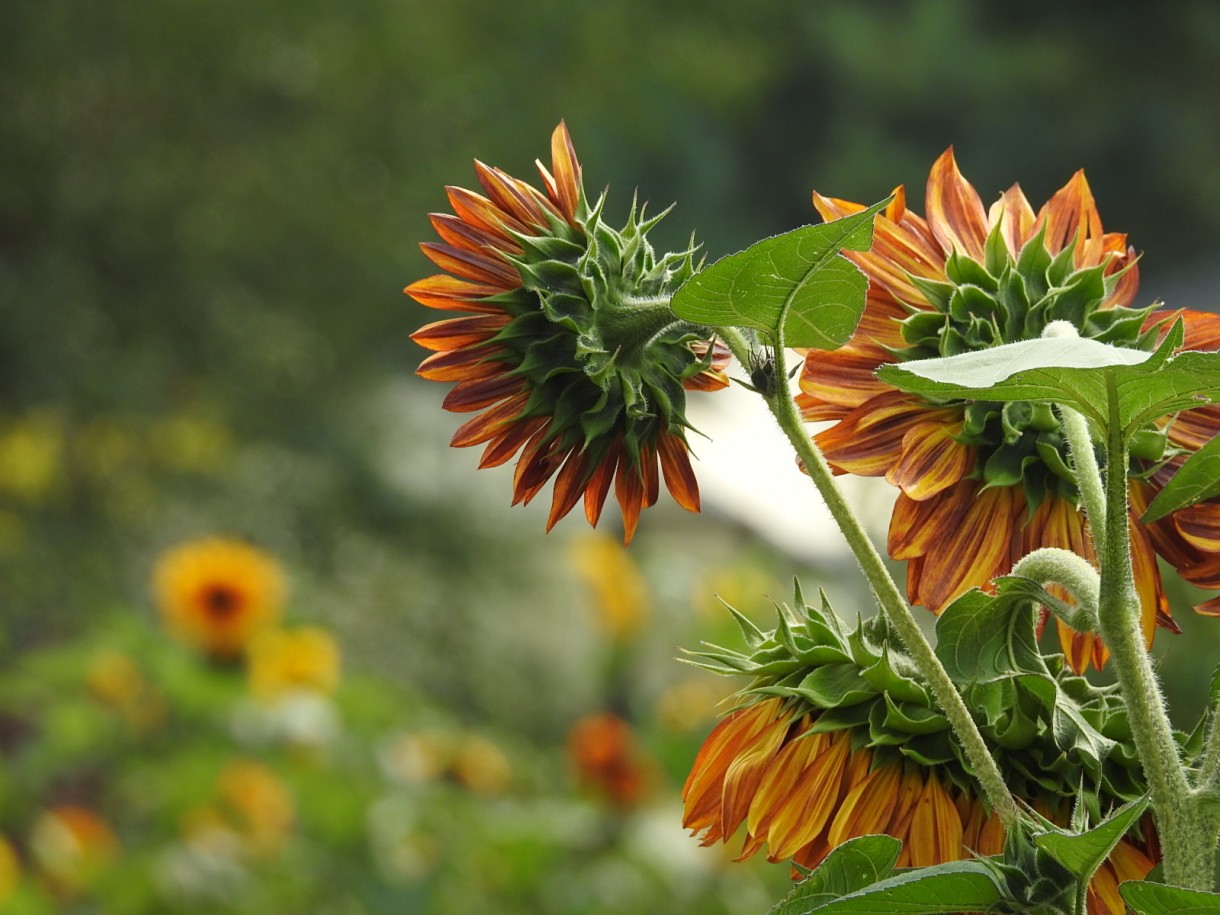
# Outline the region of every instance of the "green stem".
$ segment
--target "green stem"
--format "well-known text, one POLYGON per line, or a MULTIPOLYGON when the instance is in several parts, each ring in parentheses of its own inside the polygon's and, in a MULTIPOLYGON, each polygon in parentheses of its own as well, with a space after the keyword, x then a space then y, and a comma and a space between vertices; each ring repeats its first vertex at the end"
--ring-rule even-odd
MULTIPOLYGON (((924 635, 911 610, 878 552, 844 497, 825 458, 810 437, 788 391, 784 349, 781 340, 774 351, 775 377, 780 380, 779 389, 765 398, 774 416, 795 450, 852 550, 882 609, 926 679, 935 698, 948 719, 976 775, 988 805, 998 814, 1007 831, 1016 828, 1020 815, 1001 773, 959 692, 924 635)), ((724 340, 740 361, 744 357, 736 350, 745 338, 731 340, 725 336, 724 340)))
POLYGON ((1050 583, 1056 583, 1066 588, 1078 602, 1074 607, 1058 601, 1050 609, 1077 632, 1097 632, 1097 626, 1100 579, 1097 570, 1084 558, 1071 551, 1052 547, 1044 547, 1031 552, 1014 565, 1011 574, 1031 579, 1044 586, 1050 583))
POLYGON ((1214 836, 1208 834, 1207 821, 1193 795, 1172 732, 1163 697, 1144 640, 1130 554, 1127 479, 1128 451, 1119 416, 1116 384, 1112 375, 1107 378, 1109 409, 1104 490, 1106 497, 1106 521, 1100 561, 1099 632, 1111 655, 1111 660, 1126 706, 1134 740, 1148 782, 1164 856, 1165 879, 1169 884, 1199 890, 1212 889, 1214 836))
POLYGON ((1220 786, 1220 705, 1214 704, 1208 711, 1209 718, 1205 740, 1204 749, 1195 781, 1198 790, 1215 792, 1220 786))

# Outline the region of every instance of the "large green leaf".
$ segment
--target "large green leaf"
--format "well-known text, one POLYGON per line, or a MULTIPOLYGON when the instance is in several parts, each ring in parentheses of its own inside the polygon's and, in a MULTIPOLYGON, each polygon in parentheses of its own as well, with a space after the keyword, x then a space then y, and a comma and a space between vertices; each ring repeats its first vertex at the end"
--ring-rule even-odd
POLYGON ((770 915, 800 915, 822 905, 874 884, 890 876, 893 871, 902 847, 901 841, 887 835, 870 835, 854 838, 835 848, 813 872, 793 889, 785 899, 772 909, 770 915))
POLYGON ((1142 881, 1129 881, 1120 885, 1120 894, 1138 915, 1220 915, 1220 894, 1190 890, 1142 881))
POLYGON ((960 685, 1006 679, 1018 673, 1036 672, 1050 677, 1037 643, 1034 606, 1043 600, 1052 599, 1032 580, 1016 577, 996 579, 997 594, 989 595, 978 589, 972 589, 954 600, 941 614, 936 623, 937 645, 936 652, 952 679, 960 685))
POLYGON ((853 333, 864 310, 867 290, 867 278, 849 261, 839 255, 842 249, 862 251, 871 248, 873 217, 889 203, 889 198, 863 211, 819 225, 807 226, 759 242, 743 251, 722 258, 687 281, 675 292, 670 306, 682 319, 705 325, 747 327, 767 333, 774 341, 782 325, 784 345, 831 350, 843 345, 853 333))
POLYGON ((1128 436, 1153 419, 1220 401, 1220 353, 1188 352, 1172 355, 1182 342, 1183 330, 1179 319, 1154 353, 1112 346, 1087 338, 1038 338, 944 358, 920 360, 881 367, 879 377, 897 387, 930 399, 1052 402, 1072 407, 1091 419, 1101 431, 1109 428, 1109 389, 1113 385, 1120 428, 1128 436))
POLYGON ((1168 483, 1156 496, 1148 507, 1141 520, 1145 523, 1150 523, 1176 510, 1220 494, 1220 437, 1215 437, 1189 457, 1168 483))
POLYGON ((817 897, 805 900, 786 900, 771 915, 910 915, 930 915, 988 910, 1002 900, 1004 896, 995 874, 982 860, 951 862, 931 867, 908 870, 830 901, 818 903, 817 897))
POLYGON ((1061 831, 1045 832, 1034 837, 1035 845, 1060 863, 1082 882, 1087 882, 1109 855, 1117 843, 1138 820, 1147 807, 1147 798, 1143 797, 1122 806, 1096 827, 1081 833, 1072 833, 1061 831))

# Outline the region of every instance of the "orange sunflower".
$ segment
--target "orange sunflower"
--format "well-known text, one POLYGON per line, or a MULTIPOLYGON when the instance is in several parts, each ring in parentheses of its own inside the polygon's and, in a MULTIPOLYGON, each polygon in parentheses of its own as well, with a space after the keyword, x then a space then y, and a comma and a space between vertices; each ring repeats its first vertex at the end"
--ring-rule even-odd
POLYGON ((184 544, 164 554, 157 563, 153 578, 153 587, 159 608, 167 626, 174 635, 217 658, 230 659, 241 654, 249 642, 258 632, 277 621, 282 613, 286 592, 286 581, 281 567, 271 556, 251 545, 238 540, 212 538, 184 544))
MULTIPOLYGON (((927 185, 927 218, 908 211, 903 187, 876 221, 872 251, 846 253, 870 279, 867 308, 850 343, 835 352, 811 351, 805 359, 798 402, 806 419, 835 423, 814 437, 835 472, 883 477, 900 490, 889 528, 888 553, 907 562, 909 599, 937 612, 966 590, 1009 572, 1016 561, 1038 547, 1062 547, 1096 559, 1056 414, 1047 405, 962 402, 933 404, 890 387, 874 375, 881 364, 956 354, 1039 336, 1051 320, 1070 320, 1082 336, 1121 346, 1152 349, 1166 313, 1131 307, 1139 284, 1136 257, 1124 234, 1105 232, 1083 172, 1078 172, 1036 214, 1017 184, 988 208, 959 171, 950 148, 934 164, 927 185)), ((1185 456, 1220 430, 1220 407, 1189 410, 1170 424, 1144 430, 1133 447, 1132 550, 1147 642, 1157 625, 1176 631, 1157 567, 1157 552, 1202 587, 1220 588, 1220 504, 1187 508, 1152 526, 1138 524, 1138 514, 1185 456)), ((1095 635, 1077 633, 1057 621, 1063 648, 1074 671, 1105 663, 1106 651, 1095 635)), ((1220 347, 1220 318, 1185 311, 1186 349, 1220 347)), ((813 193, 814 205, 826 220, 863 210, 863 206, 813 193)), ((1212 600, 1198 609, 1220 614, 1220 601, 1212 600)))
MULTIPOLYGON (((916 867, 1002 853, 1005 841, 1004 828, 976 794, 941 778, 936 767, 925 767, 907 759, 883 756, 867 745, 867 736, 846 730, 819 730, 819 715, 780 698, 763 699, 729 713, 715 728, 701 747, 683 790, 685 826, 701 836, 703 846, 729 841, 745 825, 741 861, 766 846, 768 861, 790 860, 803 868, 815 868, 832 849, 853 837, 886 833, 904 842, 897 866, 916 867)), ((1142 838, 1129 836, 1121 840, 1089 884, 1088 901, 1089 915, 1122 915, 1127 911, 1117 889, 1123 880, 1144 879, 1159 858, 1159 848, 1149 820, 1142 838)), ((1036 800, 1032 806, 1049 819, 1066 823, 1067 811, 1036 800)))
POLYGON ((657 501, 661 477, 677 503, 697 512, 700 500, 686 442, 685 391, 724 388, 727 351, 672 315, 668 297, 694 270, 691 251, 657 257, 645 234, 656 222, 633 209, 625 228, 613 231, 602 219, 605 195, 589 207, 581 184, 581 170, 566 126, 561 122, 552 135, 552 168, 538 164, 544 191, 476 160, 475 172, 486 196, 452 186, 446 190, 454 213, 430 216, 442 243, 422 243, 423 253, 445 272, 411 284, 404 291, 425 307, 465 314, 431 323, 412 334, 413 341, 434 352, 419 367, 418 374, 431 380, 456 383, 442 404, 450 412, 481 412, 458 428, 450 444, 456 447, 485 445, 480 467, 498 466, 516 458, 512 502, 528 503, 554 478, 548 529, 583 500, 587 521, 596 526, 612 484, 622 513, 627 541, 633 536, 641 510, 657 501))

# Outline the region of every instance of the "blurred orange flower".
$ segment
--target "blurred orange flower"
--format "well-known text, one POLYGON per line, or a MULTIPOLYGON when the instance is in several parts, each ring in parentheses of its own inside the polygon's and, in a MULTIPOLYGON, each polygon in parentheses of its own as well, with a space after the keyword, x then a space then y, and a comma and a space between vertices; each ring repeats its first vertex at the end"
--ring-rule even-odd
POLYGON ((262 763, 247 759, 237 759, 227 764, 217 777, 214 804, 192 811, 183 822, 183 830, 188 841, 206 845, 217 836, 230 834, 238 837, 245 852, 254 858, 270 858, 278 854, 290 838, 295 822, 295 803, 291 792, 278 775, 262 763))
POLYGON ((177 637, 217 658, 231 658, 240 654, 255 634, 280 619, 286 594, 286 581, 280 565, 268 554, 242 541, 214 538, 184 544, 164 554, 157 563, 153 578, 153 586, 159 608, 169 630, 177 637))
POLYGON ((637 805, 647 794, 652 782, 653 766, 640 744, 634 731, 628 723, 613 713, 606 712, 587 716, 579 720, 569 732, 568 749, 580 782, 593 789, 617 807, 627 808, 637 805))
POLYGON ((73 805, 61 805, 46 810, 35 822, 31 830, 30 843, 31 856, 58 892, 68 895, 75 895, 84 891, 98 871, 118 857, 120 847, 118 839, 111 827, 94 812, 84 807, 73 805))

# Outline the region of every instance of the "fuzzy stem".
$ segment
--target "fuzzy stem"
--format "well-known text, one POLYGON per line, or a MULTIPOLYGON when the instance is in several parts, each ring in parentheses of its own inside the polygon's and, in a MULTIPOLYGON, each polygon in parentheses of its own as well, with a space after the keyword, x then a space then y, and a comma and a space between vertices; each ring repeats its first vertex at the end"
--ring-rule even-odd
MULTIPOLYGON (((932 693, 948 719, 976 775, 988 805, 998 814, 1007 831, 1016 828, 1020 815, 999 768, 962 697, 929 643, 880 555, 847 502, 824 457, 807 432, 786 385, 785 354, 781 339, 774 352, 776 378, 782 380, 778 390, 765 398, 774 416, 795 450, 852 550, 878 602, 927 681, 932 693)), ((735 346, 725 339, 732 350, 735 346)))
POLYGON ((1056 583, 1068 589, 1078 602, 1075 607, 1061 603, 1049 609, 1077 632, 1097 632, 1098 602, 1100 580, 1097 571, 1087 560, 1071 551, 1052 547, 1044 547, 1029 553, 1014 566, 1011 574, 1031 579, 1042 585, 1056 583))
MULTIPOLYGON (((1104 550, 1104 541, 1106 525, 1106 497, 1087 421, 1076 409, 1056 404, 1061 420, 1061 427, 1068 443, 1071 458, 1076 475, 1076 483, 1082 497, 1096 553, 1100 555, 1104 550)), ((1052 321, 1043 331, 1043 337, 1078 337, 1079 333, 1074 325, 1066 321, 1052 321)))
POLYGON ((1214 836, 1208 833, 1207 821, 1191 791, 1153 667, 1145 645, 1130 553, 1127 478, 1128 451, 1118 412, 1117 388, 1113 375, 1107 376, 1109 418, 1104 489, 1106 496, 1106 522, 1101 559, 1101 577, 1098 613, 1100 634, 1108 650, 1126 706, 1136 748, 1147 778, 1163 851, 1166 882, 1173 885, 1206 891, 1212 889, 1214 836))

